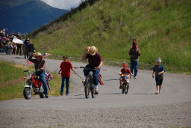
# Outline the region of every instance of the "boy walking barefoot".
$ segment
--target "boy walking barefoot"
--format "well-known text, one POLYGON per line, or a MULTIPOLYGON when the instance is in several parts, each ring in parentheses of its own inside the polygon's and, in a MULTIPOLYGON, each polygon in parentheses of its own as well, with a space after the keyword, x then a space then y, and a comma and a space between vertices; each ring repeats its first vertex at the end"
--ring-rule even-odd
POLYGON ((60 95, 63 95, 64 91, 65 82, 66 80, 66 95, 69 95, 69 91, 70 79, 71 72, 70 71, 72 70, 74 72, 72 64, 68 58, 67 56, 63 56, 63 61, 60 65, 59 75, 60 73, 61 75, 62 81, 60 91, 60 95))
POLYGON ((165 72, 164 68, 161 64, 161 58, 160 57, 156 60, 156 64, 153 68, 153 70, 152 77, 155 78, 156 84, 156 94, 155 92, 156 95, 160 94, 161 90, 164 77, 164 72, 165 72))

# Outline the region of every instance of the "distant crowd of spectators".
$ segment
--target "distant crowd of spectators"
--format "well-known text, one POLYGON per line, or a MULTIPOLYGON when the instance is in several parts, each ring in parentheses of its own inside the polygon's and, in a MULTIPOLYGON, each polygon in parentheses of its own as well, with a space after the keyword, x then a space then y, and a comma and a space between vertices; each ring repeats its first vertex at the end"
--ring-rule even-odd
POLYGON ((26 37, 26 35, 21 35, 23 34, 17 33, 7 34, 5 29, 1 29, 0 32, 0 53, 6 53, 8 55, 20 55, 20 56, 24 55, 25 58, 28 58, 31 54, 35 52, 35 50, 34 46, 31 42, 29 38, 26 37), (16 39, 20 41, 21 42, 15 42, 12 40, 16 39))

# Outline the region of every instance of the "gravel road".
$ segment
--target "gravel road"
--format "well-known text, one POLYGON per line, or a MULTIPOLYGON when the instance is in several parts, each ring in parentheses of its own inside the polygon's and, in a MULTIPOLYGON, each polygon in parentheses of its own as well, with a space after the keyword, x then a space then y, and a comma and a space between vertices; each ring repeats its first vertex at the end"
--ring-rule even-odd
MULTIPOLYGON (((165 73, 164 87, 160 95, 154 95, 155 87, 155 83, 151 76, 151 71, 140 70, 137 80, 130 80, 130 91, 128 95, 122 95, 119 89, 118 81, 111 79, 117 79, 120 67, 103 66, 102 75, 105 82, 105 86, 100 86, 100 94, 94 99, 84 99, 83 87, 79 78, 74 73, 72 76, 72 80, 74 87, 70 96, 62 96, 56 97, 52 96, 47 99, 39 99, 38 97, 34 97, 30 100, 26 100, 22 98, 4 101, 0 101, 0 128, 126 128, 180 128, 191 127, 191 92, 190 94, 191 86, 191 76, 189 75, 165 73)), ((7 56, 0 54, 0 60, 10 61, 15 63, 24 64, 25 60, 21 57, 17 56, 7 56)), ((53 72, 58 71, 60 61, 48 59, 47 62, 47 70, 53 72)), ((83 63, 74 62, 73 66, 83 66, 83 63)), ((78 68, 77 71, 82 77, 82 71, 78 68)))

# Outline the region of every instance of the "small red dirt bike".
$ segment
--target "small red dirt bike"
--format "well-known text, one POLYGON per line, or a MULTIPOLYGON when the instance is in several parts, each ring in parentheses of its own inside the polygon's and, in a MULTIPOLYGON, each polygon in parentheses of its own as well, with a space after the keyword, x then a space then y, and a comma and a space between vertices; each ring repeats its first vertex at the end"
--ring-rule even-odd
MULTIPOLYGON (((34 94, 38 94, 40 97, 40 98, 44 98, 44 94, 43 85, 41 81, 39 80, 39 76, 34 73, 32 73, 28 70, 23 71, 27 73, 27 76, 23 79, 25 79, 25 85, 23 91, 23 95, 25 99, 31 99, 33 94, 34 91, 34 94)), ((52 75, 50 73, 46 72, 46 78, 48 87, 50 90, 49 81, 53 78, 52 75)))
POLYGON ((121 75, 120 80, 120 89, 122 90, 122 94, 128 94, 129 89, 129 85, 130 81, 129 82, 130 76, 128 75, 121 75))

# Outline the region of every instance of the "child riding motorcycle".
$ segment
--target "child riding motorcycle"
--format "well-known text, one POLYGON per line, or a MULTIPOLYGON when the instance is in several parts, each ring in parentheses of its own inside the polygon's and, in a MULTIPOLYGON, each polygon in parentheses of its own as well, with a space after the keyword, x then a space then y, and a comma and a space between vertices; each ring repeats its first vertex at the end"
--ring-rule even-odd
POLYGON ((28 60, 32 62, 33 64, 34 62, 35 70, 36 75, 40 76, 39 77, 39 80, 42 82, 44 91, 45 98, 48 98, 48 87, 46 78, 45 69, 45 60, 43 59, 43 55, 41 53, 37 52, 38 53, 35 53, 31 56, 30 56, 28 60))
POLYGON ((130 68, 129 70, 128 64, 125 63, 121 65, 124 67, 122 68, 120 74, 119 72, 120 78, 119 83, 120 81, 120 87, 118 88, 122 89, 123 87, 123 82, 128 79, 131 78, 132 74, 130 68))

